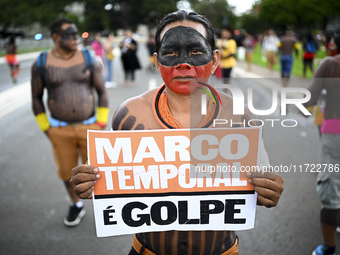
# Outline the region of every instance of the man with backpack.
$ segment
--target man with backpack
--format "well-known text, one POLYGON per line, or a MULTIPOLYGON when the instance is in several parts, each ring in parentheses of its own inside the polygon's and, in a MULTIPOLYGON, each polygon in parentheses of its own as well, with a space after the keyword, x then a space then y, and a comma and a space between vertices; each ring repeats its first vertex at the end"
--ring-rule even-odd
POLYGON ((37 60, 33 65, 31 71, 32 108, 36 119, 40 128, 49 138, 52 144, 54 155, 58 170, 58 175, 63 181, 65 185, 72 202, 68 214, 64 220, 64 224, 68 226, 74 226, 78 225, 85 212, 82 202, 74 192, 69 183, 71 176, 71 169, 78 164, 78 152, 80 150, 83 164, 87 161, 87 129, 102 130, 106 125, 109 111, 108 106, 108 99, 100 66, 93 58, 87 50, 78 50, 78 30, 74 22, 66 19, 58 19, 51 26, 51 33, 55 46, 52 50, 41 53, 37 60), (47 116, 43 99, 44 91, 45 87, 47 90, 47 102, 50 117, 47 116), (98 93, 97 106, 96 105, 93 89, 98 93))

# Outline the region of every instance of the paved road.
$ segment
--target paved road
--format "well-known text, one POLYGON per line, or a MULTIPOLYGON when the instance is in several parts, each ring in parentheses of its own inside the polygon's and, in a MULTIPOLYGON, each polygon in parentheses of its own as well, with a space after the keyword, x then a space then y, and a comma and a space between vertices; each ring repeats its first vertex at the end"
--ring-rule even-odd
POLYGON ((26 54, 18 55, 18 59, 20 63, 20 71, 18 77, 18 82, 17 84, 13 84, 10 76, 10 70, 8 66, 6 64, 4 58, 0 58, 0 92, 14 87, 19 85, 30 80, 30 71, 33 61, 39 53, 28 53, 30 54, 26 54))
MULTIPOLYGON (((57 177, 54 161, 49 141, 39 129, 34 119, 30 106, 29 73, 26 69, 19 76, 20 83, 14 86, 7 81, 1 83, 0 104, 0 164, 1 168, 0 189, 0 254, 110 254, 119 255, 128 253, 132 236, 123 236, 108 238, 96 238, 92 205, 91 201, 85 201, 87 213, 80 225, 75 228, 66 228, 62 222, 68 206, 68 198, 62 183, 57 177)), ((315 196, 315 173, 284 175, 285 187, 280 203, 276 208, 269 209, 257 207, 255 229, 238 233, 240 240, 240 254, 250 254, 263 255, 310 254, 315 246, 322 243, 319 222, 319 203, 315 196)), ((295 114, 293 110, 290 116, 299 119, 300 123, 296 128, 285 128, 280 125, 264 127, 264 139, 271 161, 274 166, 319 162, 319 137, 314 125, 295 114)), ((266 70, 254 67, 254 73, 244 73, 244 63, 240 62, 233 72, 233 77, 248 77, 232 81, 242 89, 253 88, 255 95, 255 104, 259 107, 268 107, 271 97, 270 88, 279 86, 280 81, 277 73, 270 74, 271 80, 260 79, 268 74, 266 70)), ((141 44, 139 53, 144 69, 137 73, 137 87, 119 87, 108 90, 110 101, 111 117, 118 105, 127 98, 140 94, 155 84, 162 84, 159 75, 144 71, 147 64, 146 48, 141 44)), ((118 58, 114 62, 115 80, 119 85, 123 80, 121 65, 118 58)), ((4 81, 8 71, 0 60, 0 78, 4 81)), ((308 82, 296 78, 290 86, 305 86, 308 82)), ((277 113, 268 117, 282 119, 277 113)), ((33 59, 28 57, 25 61, 30 64, 33 59)))

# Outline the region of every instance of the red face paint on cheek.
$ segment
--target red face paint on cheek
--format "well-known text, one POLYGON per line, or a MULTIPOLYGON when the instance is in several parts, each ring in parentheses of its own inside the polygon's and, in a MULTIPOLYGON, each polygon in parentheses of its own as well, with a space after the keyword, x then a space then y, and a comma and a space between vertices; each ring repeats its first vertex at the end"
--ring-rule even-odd
POLYGON ((198 77, 196 78, 200 78, 206 80, 204 79, 208 80, 209 76, 210 78, 212 67, 212 62, 209 62, 208 64, 200 66, 196 66, 194 67, 196 70, 198 77))
POLYGON ((172 70, 175 67, 171 67, 160 65, 160 73, 163 80, 165 84, 169 87, 169 85, 171 84, 172 78, 172 74, 171 76, 172 70))
POLYGON ((200 66, 194 66, 190 68, 184 69, 160 65, 160 73, 166 86, 171 90, 178 94, 189 94, 197 89, 193 84, 193 79, 200 79, 199 82, 206 82, 210 76, 212 66, 212 62, 209 62, 208 64, 200 66))

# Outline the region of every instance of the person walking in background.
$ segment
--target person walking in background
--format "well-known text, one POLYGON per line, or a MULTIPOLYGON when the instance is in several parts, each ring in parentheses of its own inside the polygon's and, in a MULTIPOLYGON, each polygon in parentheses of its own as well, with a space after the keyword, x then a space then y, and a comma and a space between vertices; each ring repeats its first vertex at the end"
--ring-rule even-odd
POLYGON ((327 52, 329 52, 329 48, 331 36, 330 33, 326 32, 326 34, 323 34, 322 39, 322 41, 327 52))
MULTIPOLYGON (((323 89, 327 91, 324 112, 324 120, 321 127, 321 141, 322 147, 321 164, 327 166, 324 171, 319 172, 316 181, 316 191, 322 205, 320 213, 320 218, 324 244, 319 246, 313 251, 313 255, 317 255, 336 254, 336 230, 340 220, 340 172, 335 170, 340 166, 340 104, 339 100, 340 96, 340 88, 339 84, 340 74, 340 54, 333 57, 328 57, 323 60, 317 69, 311 84, 308 89, 311 93, 311 99, 303 105, 306 107, 316 105, 319 97, 323 89)), ((339 43, 332 46, 334 48, 340 49, 340 37, 337 37, 332 40, 339 43)))
POLYGON ((116 81, 115 83, 112 79, 114 67, 113 68, 113 63, 114 57, 115 57, 113 52, 114 48, 114 35, 111 33, 110 33, 107 38, 104 45, 105 51, 105 64, 106 70, 105 83, 105 87, 108 88, 112 88, 116 86, 116 81))
POLYGON ((336 37, 331 37, 329 43, 329 56, 334 56, 340 54, 340 37, 338 36, 336 37))
POLYGON ((105 64, 105 49, 103 44, 101 40, 102 40, 102 37, 100 33, 96 33, 95 35, 95 39, 94 40, 91 44, 91 46, 94 52, 95 56, 96 59, 101 63, 102 67, 102 73, 105 77, 106 73, 105 64))
POLYGON ((151 70, 149 71, 154 72, 156 68, 155 69, 155 64, 153 59, 153 55, 155 51, 155 36, 154 32, 150 32, 149 35, 149 37, 147 43, 147 47, 149 55, 149 65, 148 70, 151 70))
POLYGON ((275 34, 274 30, 270 29, 269 31, 268 29, 266 36, 264 36, 262 43, 262 55, 265 56, 266 59, 269 72, 271 73, 273 69, 273 66, 277 63, 277 59, 278 47, 280 41, 278 37, 275 34))
POLYGON ((10 73, 12 80, 13 83, 16 83, 18 74, 19 74, 20 68, 19 62, 17 58, 17 46, 15 42, 15 36, 10 36, 9 40, 4 46, 5 50, 6 48, 6 53, 5 58, 8 65, 10 69, 10 73))
POLYGON ((293 31, 289 29, 286 32, 285 36, 282 37, 281 40, 278 45, 281 54, 280 58, 281 72, 282 84, 285 88, 288 84, 289 79, 291 74, 293 63, 293 49, 297 57, 298 55, 298 51, 299 47, 297 41, 295 37, 293 37, 293 31))
POLYGON ((80 150, 83 164, 87 161, 87 129, 102 130, 106 125, 109 112, 107 95, 104 84, 104 80, 101 71, 101 66, 96 59, 90 61, 91 55, 88 50, 78 50, 78 29, 72 21, 65 19, 58 19, 51 26, 51 33, 55 46, 52 50, 43 52, 34 63, 31 70, 31 80, 32 104, 33 112, 40 128, 47 136, 50 140, 52 145, 59 176, 64 183, 69 196, 72 202, 67 215, 64 219, 64 224, 68 226, 74 226, 78 225, 85 212, 82 202, 74 192, 69 182, 72 168, 78 165, 78 150, 80 150), (48 118, 43 100, 45 88, 47 91, 47 103, 51 117, 48 118), (98 107, 95 106, 95 99, 92 88, 94 88, 98 95, 97 100, 98 107))
POLYGON ((237 60, 239 60, 244 61, 246 56, 246 50, 244 44, 243 46, 243 41, 245 38, 245 32, 242 28, 242 30, 235 30, 235 33, 233 30, 232 32, 234 36, 233 38, 236 42, 237 48, 237 60))
POLYGON ((308 67, 312 73, 313 75, 314 73, 314 69, 313 62, 314 64, 315 55, 317 48, 317 43, 313 36, 311 32, 308 32, 305 37, 303 41, 303 77, 306 78, 307 68, 308 67))
POLYGON ((251 34, 246 31, 245 30, 244 35, 245 37, 243 41, 242 40, 243 45, 245 48, 246 53, 247 69, 248 72, 251 72, 252 68, 252 57, 254 49, 256 42, 254 38, 251 34))
POLYGON ((137 42, 132 38, 133 32, 129 29, 128 28, 125 32, 125 36, 126 36, 123 41, 120 45, 121 51, 121 58, 125 75, 123 85, 126 86, 129 79, 130 80, 131 80, 130 86, 135 86, 135 70, 140 69, 141 67, 136 53, 137 51, 137 42))
POLYGON ((236 42, 233 38, 233 30, 228 26, 226 27, 222 27, 221 32, 221 37, 217 42, 217 48, 219 48, 221 52, 221 65, 223 81, 224 83, 229 84, 230 82, 231 73, 232 69, 236 64, 236 58, 237 46, 236 42))

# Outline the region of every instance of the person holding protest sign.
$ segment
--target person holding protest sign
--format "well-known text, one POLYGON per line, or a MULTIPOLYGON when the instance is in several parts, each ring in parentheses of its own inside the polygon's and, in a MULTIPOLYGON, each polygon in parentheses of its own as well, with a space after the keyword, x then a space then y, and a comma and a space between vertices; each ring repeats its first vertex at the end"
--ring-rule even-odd
MULTIPOLYGON (((234 116, 231 109, 233 102, 230 96, 223 93, 218 93, 209 85, 205 83, 217 67, 220 57, 220 52, 215 47, 214 30, 207 19, 197 13, 182 11, 167 14, 159 23, 156 33, 156 50, 154 56, 155 64, 162 77, 165 84, 160 87, 128 100, 121 105, 114 115, 112 122, 112 130, 143 130, 212 127, 212 119, 216 117, 227 119, 231 119, 235 122, 240 123, 244 120, 252 117, 247 109, 245 115, 234 116), (208 114, 203 117, 200 113, 201 105, 192 103, 201 99, 200 86, 205 86, 213 91, 218 103, 208 103, 208 114)), ((166 254, 197 254, 238 254, 238 239, 234 231, 167 231, 143 233, 136 233, 130 254, 166 254)), ((280 175, 272 173, 265 175, 261 173, 249 173, 250 181, 258 195, 257 204, 269 207, 276 206, 283 190, 283 181, 280 175), (256 178, 260 176, 265 178, 256 178)), ((80 198, 91 198, 94 187, 100 177, 98 168, 88 165, 81 165, 72 170, 71 184, 80 198)))
POLYGON ((52 50, 41 53, 32 67, 31 89, 32 91, 32 106, 35 117, 41 130, 45 133, 52 143, 54 154, 58 169, 59 176, 65 184, 68 193, 72 201, 68 214, 64 220, 64 224, 68 226, 77 226, 85 213, 83 203, 75 193, 69 182, 71 175, 71 168, 78 164, 78 150, 81 151, 82 160, 85 164, 87 160, 87 129, 102 130, 106 125, 109 111, 107 94, 105 88, 100 66, 98 62, 92 58, 88 50, 78 50, 78 30, 74 23, 67 19, 58 19, 51 26, 51 35, 54 41, 55 46, 52 50), (47 102, 51 115, 48 119, 43 101, 44 91, 46 87, 48 95, 47 102), (94 88, 98 95, 98 106, 96 110, 94 95, 92 89, 94 88))

